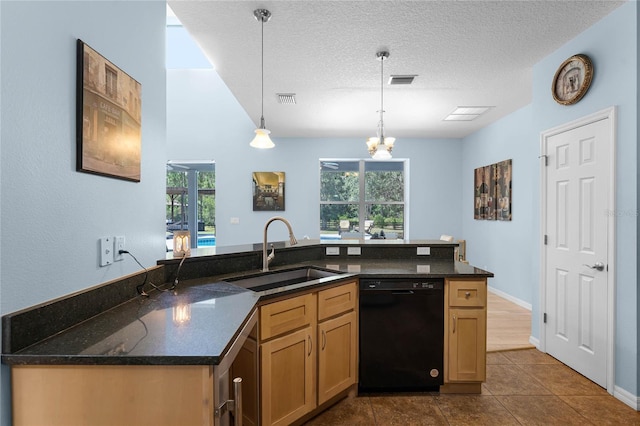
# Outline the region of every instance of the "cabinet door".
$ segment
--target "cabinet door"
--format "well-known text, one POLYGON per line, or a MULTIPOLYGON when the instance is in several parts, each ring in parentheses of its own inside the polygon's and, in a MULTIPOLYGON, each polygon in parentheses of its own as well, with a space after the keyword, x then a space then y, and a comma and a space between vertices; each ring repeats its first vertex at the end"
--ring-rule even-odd
POLYGON ((354 311, 338 317, 318 324, 318 400, 319 405, 356 383, 357 377, 357 316, 354 311))
POLYGON ((314 373, 316 364, 314 327, 308 327, 261 344, 261 372, 262 376, 261 393, 262 425, 288 425, 316 407, 315 380, 314 373))
POLYGON ((448 377, 450 382, 461 381, 484 381, 486 374, 486 309, 460 309, 450 308, 449 313, 448 323, 449 337, 448 370, 448 377))

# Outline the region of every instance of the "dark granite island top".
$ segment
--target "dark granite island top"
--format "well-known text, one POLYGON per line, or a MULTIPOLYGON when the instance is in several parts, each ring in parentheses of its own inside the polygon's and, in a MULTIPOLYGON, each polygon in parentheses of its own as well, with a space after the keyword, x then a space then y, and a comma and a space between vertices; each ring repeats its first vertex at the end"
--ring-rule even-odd
POLYGON ((3 353, 2 361, 7 364, 67 364, 174 365, 217 365, 259 299, 259 294, 222 282, 195 286, 177 287, 174 291, 153 292, 149 298, 139 297, 47 339, 12 354, 3 353))
MULTIPOLYGON (((312 266, 341 272, 337 276, 261 292, 254 292, 223 281, 230 278, 258 272, 261 244, 225 250, 225 254, 197 256, 186 261, 181 276, 183 280, 173 292, 151 292, 149 298, 137 297, 131 292, 135 285, 129 283, 126 299, 108 308, 93 308, 96 313, 74 322, 70 313, 82 304, 102 299, 89 291, 4 316, 2 362, 11 365, 65 364, 70 365, 112 364, 127 365, 218 365, 260 301, 355 276, 366 278, 400 278, 493 277, 492 273, 452 259, 454 244, 435 241, 392 242, 379 240, 374 242, 359 242, 364 256, 347 256, 345 248, 341 256, 324 256, 326 246, 353 246, 357 242, 320 244, 311 241, 301 244, 301 248, 289 247, 285 244, 276 253, 277 263, 272 270, 312 266), (429 245, 436 256, 415 256, 415 247, 429 245), (66 325, 50 326, 46 335, 40 330, 48 324, 64 321, 66 325), (381 250, 384 246, 397 254, 390 257, 381 250)), ((160 261, 159 272, 164 273, 164 281, 159 277, 155 282, 172 282, 178 259, 160 261)), ((96 291, 109 291, 113 284, 102 286, 96 291)))

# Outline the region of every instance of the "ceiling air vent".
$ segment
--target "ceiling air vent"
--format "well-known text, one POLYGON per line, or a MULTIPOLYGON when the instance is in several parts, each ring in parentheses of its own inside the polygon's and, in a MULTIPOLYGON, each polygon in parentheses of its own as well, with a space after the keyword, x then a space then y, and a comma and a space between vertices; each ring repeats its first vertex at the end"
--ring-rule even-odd
POLYGON ((296 104, 295 93, 277 93, 278 101, 281 104, 296 104))
POLYGON ((391 75, 388 84, 391 85, 396 85, 403 84, 405 85, 412 84, 414 79, 418 75, 391 75))

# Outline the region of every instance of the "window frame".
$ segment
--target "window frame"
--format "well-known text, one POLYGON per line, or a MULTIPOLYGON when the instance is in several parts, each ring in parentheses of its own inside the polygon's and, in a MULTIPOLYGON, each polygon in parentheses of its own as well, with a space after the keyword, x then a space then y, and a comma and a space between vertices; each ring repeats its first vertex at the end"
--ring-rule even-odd
MULTIPOLYGON (((366 219, 367 205, 404 205, 403 231, 403 239, 409 239, 409 224, 410 220, 409 209, 409 159, 403 158, 394 158, 382 161, 381 160, 344 158, 320 158, 319 163, 318 186, 319 184, 318 196, 320 209, 325 205, 358 205, 358 226, 362 230, 366 219), (383 162, 399 162, 404 164, 402 169, 404 183, 403 194, 403 201, 367 201, 366 196, 365 177, 366 163, 380 163, 383 162), (320 191, 322 183, 323 163, 332 163, 358 162, 359 195, 358 200, 344 201, 323 201, 320 196, 320 191)), ((365 238, 365 232, 360 231, 361 237, 365 238)), ((319 233, 322 234, 322 228, 319 233)))

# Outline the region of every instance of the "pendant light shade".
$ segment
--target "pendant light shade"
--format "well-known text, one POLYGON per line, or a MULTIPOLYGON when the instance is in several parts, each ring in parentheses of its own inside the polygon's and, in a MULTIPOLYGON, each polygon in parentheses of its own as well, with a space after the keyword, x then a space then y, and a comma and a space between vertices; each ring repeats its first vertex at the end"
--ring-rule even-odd
POLYGON ((250 146, 256 148, 264 149, 273 148, 275 145, 269 136, 270 132, 267 128, 258 128, 253 131, 257 134, 251 142, 250 141, 250 146))
POLYGON ((264 23, 269 21, 271 15, 271 11, 264 9, 256 9, 254 13, 255 18, 261 23, 261 110, 260 127, 255 130, 256 135, 250 143, 250 146, 255 148, 264 149, 273 148, 275 145, 269 136, 270 131, 266 129, 264 117, 264 23))
POLYGON ((384 79, 383 64, 385 60, 389 58, 389 52, 385 51, 381 51, 376 54, 377 59, 381 61, 381 104, 379 112, 380 114, 380 119, 378 123, 377 136, 368 138, 367 142, 367 146, 369 153, 373 159, 379 160, 390 159, 392 158, 391 153, 396 139, 392 137, 385 137, 384 130, 384 124, 383 120, 384 108, 383 104, 384 96, 383 97, 384 89, 384 79))

